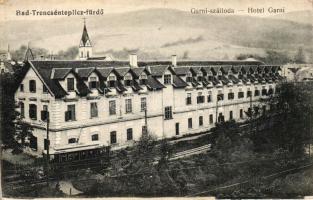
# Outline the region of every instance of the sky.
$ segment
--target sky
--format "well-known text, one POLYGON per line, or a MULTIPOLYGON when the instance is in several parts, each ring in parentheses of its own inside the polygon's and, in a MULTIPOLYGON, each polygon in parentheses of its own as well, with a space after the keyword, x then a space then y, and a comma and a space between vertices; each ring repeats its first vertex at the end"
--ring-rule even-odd
MULTIPOLYGON (((43 17, 33 16, 16 16, 16 10, 50 10, 61 9, 65 10, 80 9, 95 9, 100 8, 104 10, 104 14, 132 11, 153 8, 166 8, 177 9, 185 11, 189 11, 193 8, 201 9, 206 8, 231 8, 235 10, 245 10, 237 14, 247 15, 247 7, 260 8, 265 7, 266 10, 268 7, 279 8, 284 8, 286 12, 305 10, 313 9, 313 5, 312 0, 22 0, 0 0, 0 9, 1 17, 0 21, 17 20, 40 20, 57 16, 47 16, 43 17)), ((261 17, 271 15, 267 12, 263 14, 248 14, 261 17)))

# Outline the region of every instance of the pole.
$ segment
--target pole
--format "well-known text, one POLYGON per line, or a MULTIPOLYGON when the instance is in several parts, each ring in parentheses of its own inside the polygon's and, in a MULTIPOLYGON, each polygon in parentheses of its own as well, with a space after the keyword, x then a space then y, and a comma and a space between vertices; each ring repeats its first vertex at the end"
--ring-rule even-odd
POLYGON ((216 108, 216 123, 218 123, 218 99, 219 99, 217 95, 216 108))
POLYGON ((47 167, 46 172, 47 184, 49 187, 49 166, 50 158, 49 149, 50 145, 49 136, 49 121, 50 121, 49 117, 49 113, 47 110, 46 113, 47 117, 46 115, 47 127, 46 133, 47 143, 47 160, 46 158, 47 162, 46 160, 47 167))
POLYGON ((144 109, 145 115, 145 133, 146 135, 148 131, 147 122, 147 106, 145 106, 145 111, 144 109))

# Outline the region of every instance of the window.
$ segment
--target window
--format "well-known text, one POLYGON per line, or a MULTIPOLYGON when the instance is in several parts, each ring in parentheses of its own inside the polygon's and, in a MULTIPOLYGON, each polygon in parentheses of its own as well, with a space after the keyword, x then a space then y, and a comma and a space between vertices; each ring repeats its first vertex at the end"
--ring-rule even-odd
POLYGON ((192 82, 192 76, 191 72, 189 72, 187 73, 186 82, 192 82))
POLYGON ((68 144, 76 143, 77 141, 77 139, 75 138, 71 138, 69 139, 68 140, 68 144))
POLYGON ((67 78, 67 91, 70 91, 68 92, 73 91, 74 91, 74 78, 67 78))
POLYGON ((249 89, 249 91, 247 91, 247 98, 252 97, 252 93, 249 89))
POLYGON ((110 75, 108 79, 109 81, 109 87, 115 87, 116 85, 116 77, 112 75, 110 75))
POLYGON ((99 139, 99 135, 98 134, 94 134, 91 136, 91 140, 94 141, 98 141, 99 139))
POLYGON ((188 82, 192 82, 192 77, 191 76, 187 76, 186 79, 187 84, 188 82))
POLYGON ((90 77, 89 86, 90 89, 96 89, 98 86, 97 78, 95 77, 90 77))
POLYGON ((233 111, 230 111, 229 114, 229 120, 233 120, 233 111))
POLYGON ((24 92, 24 84, 21 84, 20 87, 20 92, 24 92))
POLYGON ((166 108, 165 106, 165 119, 172 119, 172 107, 171 106, 167 106, 166 108))
POLYGON ((50 140, 44 139, 44 150, 47 150, 50 144, 50 140))
POLYGON ((203 126, 203 116, 200 116, 199 119, 199 126, 203 126))
POLYGON ((43 86, 43 93, 48 93, 48 90, 46 86, 44 84, 43 86))
POLYGON ((212 124, 213 124, 213 114, 210 114, 209 117, 209 123, 212 124))
POLYGON ((126 99, 125 102, 126 113, 131 113, 132 111, 132 100, 130 99, 126 99))
POLYGON ((111 133, 110 131, 110 143, 112 144, 116 144, 117 142, 117 138, 116 131, 112 131, 111 133))
POLYGON ((164 77, 164 84, 171 84, 171 75, 169 74, 165 74, 164 77))
POLYGON ((42 121, 46 121, 48 118, 49 113, 48 112, 48 105, 43 105, 43 108, 41 112, 41 119, 42 121))
POLYGON ((25 106, 23 102, 20 102, 20 110, 21 108, 20 113, 21 118, 24 118, 25 116, 25 106))
POLYGON ((34 120, 38 119, 37 118, 37 106, 34 104, 30 104, 29 107, 29 117, 34 120))
POLYGON ((207 103, 212 102, 211 94, 210 93, 207 97, 207 102, 209 102, 207 103))
POLYGON ((179 128, 179 123, 175 123, 175 134, 178 135, 179 135, 179 131, 180 133, 179 128))
POLYGON ((131 86, 132 84, 132 76, 129 74, 127 74, 124 78, 124 82, 125 86, 131 86))
POLYGON ((133 129, 132 128, 128 128, 127 131, 127 140, 132 140, 133 138, 133 129))
POLYGON ((222 113, 219 113, 218 118, 218 122, 224 122, 224 117, 222 113))
POLYGON ((145 85, 147 82, 147 75, 145 74, 141 74, 143 75, 140 75, 139 79, 140 85, 145 85))
POLYGON ((259 96, 260 95, 260 91, 256 89, 254 95, 255 96, 259 96))
POLYGON ((240 109, 240 117, 242 120, 243 116, 243 109, 240 109))
POLYGON ((98 112, 97 103, 96 102, 92 102, 91 104, 90 102, 90 116, 91 118, 98 117, 98 112))
POLYGON ((81 52, 81 59, 83 56, 83 52, 81 52))
POLYGON ((144 112, 147 108, 147 106, 146 97, 142 97, 141 100, 141 112, 144 112))
POLYGON ((272 88, 271 87, 268 91, 268 94, 266 95, 272 95, 274 93, 272 88))
POLYGON ((191 93, 187 93, 186 104, 187 105, 188 105, 192 104, 192 100, 191 93))
POLYGON ((143 136, 145 134, 147 134, 147 127, 146 126, 142 126, 142 132, 143 136))
POLYGON ((87 51, 87 58, 89 58, 89 51, 87 51))
POLYGON ((224 100, 224 94, 218 94, 217 97, 217 101, 221 101, 224 100))
POLYGON ((67 111, 65 113, 65 121, 72 121, 76 120, 75 113, 75 105, 68 105, 67 107, 67 111))
POLYGON ((192 127, 192 118, 188 118, 188 128, 191 129, 192 127))
POLYGON ((110 100, 109 103, 109 115, 115 115, 116 113, 116 101, 114 100, 110 100))
POLYGON ((244 92, 238 92, 238 96, 239 100, 240 98, 244 98, 244 92))
POLYGON ((262 89, 262 96, 266 96, 267 95, 267 91, 264 87, 264 89, 262 89))
POLYGON ((29 91, 32 92, 36 92, 36 81, 34 80, 30 80, 29 83, 29 91))
POLYGON ((30 148, 37 151, 38 147, 37 138, 38 137, 30 136, 29 141, 30 139, 29 146, 30 148))
POLYGON ((199 92, 197 98, 197 104, 204 103, 204 95, 203 97, 202 92, 199 92))
POLYGON ((231 92, 229 93, 228 94, 228 100, 233 100, 234 98, 234 94, 235 93, 231 92))

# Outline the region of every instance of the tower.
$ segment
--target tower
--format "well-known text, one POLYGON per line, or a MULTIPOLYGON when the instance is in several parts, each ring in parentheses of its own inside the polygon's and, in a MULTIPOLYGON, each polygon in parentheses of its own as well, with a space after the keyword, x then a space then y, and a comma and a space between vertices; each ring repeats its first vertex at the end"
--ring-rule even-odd
POLYGON ((87 31, 85 19, 84 17, 84 26, 82 35, 79 46, 79 54, 78 56, 80 60, 86 60, 90 57, 92 57, 92 45, 87 31))
POLYGON ((7 56, 7 60, 10 61, 11 61, 10 47, 8 44, 7 56))

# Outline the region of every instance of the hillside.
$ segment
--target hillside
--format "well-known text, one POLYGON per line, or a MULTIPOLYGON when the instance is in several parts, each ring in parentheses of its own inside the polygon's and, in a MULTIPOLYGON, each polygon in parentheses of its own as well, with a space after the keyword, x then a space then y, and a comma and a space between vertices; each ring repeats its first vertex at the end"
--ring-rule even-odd
MULTIPOLYGON (((181 58, 184 54, 187 59, 231 59, 241 53, 252 53, 263 54, 265 49, 275 49, 293 54, 301 45, 307 51, 312 49, 312 30, 310 25, 277 19, 242 16, 193 15, 188 12, 169 9, 152 9, 126 13, 105 15, 100 17, 88 17, 87 24, 88 30, 96 51, 100 54, 107 52, 121 59, 125 59, 125 52, 132 50, 137 51, 141 59, 166 59, 172 54, 176 54, 181 58)), ((17 48, 22 44, 26 44, 29 40, 32 46, 42 47, 55 52, 73 46, 77 46, 79 42, 82 30, 82 21, 80 17, 70 17, 65 20, 61 18, 38 21, 15 21, 0 25, 4 27, 4 37, 0 38, 1 49, 9 42, 11 47, 17 48)))
POLYGON ((297 23, 310 24, 312 25, 313 23, 313 11, 309 10, 305 10, 307 11, 297 11, 281 14, 280 14, 273 16, 274 19, 278 19, 292 21, 297 23))

